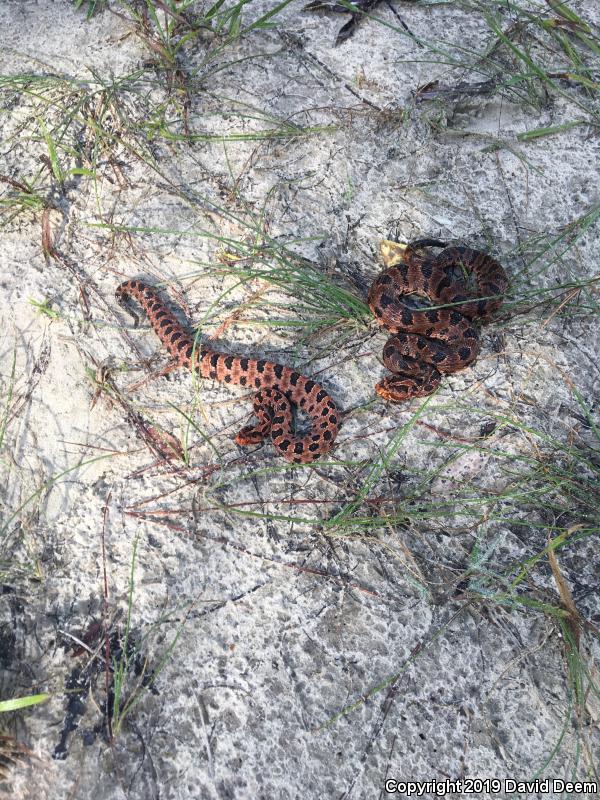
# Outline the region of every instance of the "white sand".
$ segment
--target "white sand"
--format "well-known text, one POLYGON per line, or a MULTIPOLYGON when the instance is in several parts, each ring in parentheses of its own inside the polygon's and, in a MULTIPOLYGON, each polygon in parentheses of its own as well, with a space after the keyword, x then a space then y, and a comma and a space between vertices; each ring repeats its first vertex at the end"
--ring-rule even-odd
MULTIPOLYGON (((533 778, 564 736, 543 777, 584 779, 598 741, 593 697, 579 733, 569 703, 563 643, 549 615, 452 597, 460 577, 475 568, 471 590, 485 592, 486 569, 495 574, 543 549, 549 532, 572 524, 539 509, 545 500, 525 496, 502 516, 482 501, 479 514, 452 503, 437 519, 420 521, 411 497, 426 476, 420 496, 439 503, 461 487, 476 497, 513 487, 515 465, 494 452, 557 461, 549 442, 508 422, 475 448, 452 449, 498 415, 580 449, 593 441, 570 382, 590 407, 598 396, 598 319, 578 307, 537 306, 540 290, 598 274, 598 226, 551 249, 530 267, 536 235, 552 240, 598 203, 598 138, 585 126, 524 143, 517 134, 582 117, 571 101, 554 93, 536 107, 511 102, 508 93, 415 103, 416 88, 437 79, 444 87, 487 77, 438 63, 409 37, 366 19, 346 44, 331 46, 347 15, 306 14, 293 4, 276 17, 277 28, 252 31, 209 63, 230 66, 213 74, 203 62, 210 39, 200 37, 183 50, 185 68, 207 76, 190 97, 190 128, 197 132, 248 134, 281 124, 257 119, 257 112, 294 124, 333 129, 299 138, 181 143, 141 135, 148 109, 168 100, 166 75, 149 63, 157 57, 123 17, 104 10, 89 21, 68 2, 26 1, 0 5, 1 74, 61 75, 74 85, 30 83, 27 91, 55 100, 45 106, 23 92, 3 99, 0 173, 20 181, 38 179, 40 195, 57 207, 48 216, 54 245, 64 259, 43 257, 41 210, 19 214, 4 230, 0 252, 0 315, 5 333, 0 364, 3 398, 8 398, 14 352, 16 375, 2 463, 2 501, 6 518, 49 481, 70 470, 24 507, 7 528, 4 556, 24 568, 9 572, 1 598, 2 698, 51 691, 51 701, 24 713, 10 729, 41 758, 14 772, 9 796, 23 798, 378 798, 386 779, 533 778), (418 424, 407 430, 391 465, 369 496, 395 498, 395 514, 413 514, 406 526, 384 523, 393 506, 363 505, 359 517, 383 515, 378 526, 327 531, 322 524, 356 496, 376 459, 420 404, 389 408, 374 397, 384 335, 358 327, 336 345, 335 332, 302 342, 302 328, 263 324, 295 315, 270 303, 290 303, 289 296, 272 291, 243 308, 262 281, 240 286, 211 270, 229 249, 211 236, 252 244, 251 214, 278 241, 307 240, 290 246, 363 298, 376 272, 379 239, 434 236, 488 249, 504 263, 514 286, 505 317, 484 331, 482 354, 473 368, 446 379, 418 424), (252 404, 241 390, 207 382, 195 388, 190 375, 148 376, 168 362, 149 326, 136 330, 113 299, 119 280, 137 274, 169 285, 168 296, 210 335, 242 305, 241 317, 222 333, 218 346, 292 362, 320 379, 348 415, 333 455, 352 464, 286 471, 270 443, 251 453, 236 447, 232 436, 248 419, 252 404), (99 732, 105 673, 97 674, 61 760, 52 759, 67 714, 66 680, 89 660, 72 655, 70 635, 80 637, 103 613, 104 565, 108 584, 108 616, 124 632, 133 551, 137 540, 131 631, 150 672, 158 668, 176 634, 181 636, 156 681, 156 694, 145 692, 110 747, 99 732), (49 153, 36 113, 50 129, 85 96, 90 102, 76 112, 87 121, 92 113, 121 138, 98 146, 95 176, 71 174, 62 197, 42 161, 49 153), (132 410, 182 441, 187 423, 178 409, 192 416, 190 464, 160 462, 139 437, 122 406, 95 392, 89 376, 105 366, 132 410), (108 85, 139 69, 140 77, 118 96, 118 112, 141 130, 125 133, 113 110, 103 118, 99 80, 108 85), (329 719, 398 673, 398 681, 325 728, 329 719), (41 315, 30 301, 49 301, 58 318, 41 315), (109 226, 153 229, 125 233, 109 226)), ((394 6, 413 32, 464 59, 455 46, 483 50, 492 40, 480 14, 442 5, 400 3, 394 6)), ((588 537, 557 556, 582 616, 599 625, 598 546, 588 537)), ((72 148, 93 153, 92 127, 74 121, 58 154, 63 170, 85 167, 72 148)), ((520 588, 529 598, 560 605, 546 557, 520 588)), ((165 108, 171 131, 181 133, 182 92, 172 91, 177 103, 165 108)), ((588 21, 600 22, 595 2, 571 3, 588 21)), ((599 645, 590 633, 581 644, 591 670, 599 645)), ((255 1, 244 9, 246 25, 271 6, 255 1)), ((384 3, 372 12, 391 25, 399 23, 384 3)), ((595 102, 569 85, 567 97, 595 102)))

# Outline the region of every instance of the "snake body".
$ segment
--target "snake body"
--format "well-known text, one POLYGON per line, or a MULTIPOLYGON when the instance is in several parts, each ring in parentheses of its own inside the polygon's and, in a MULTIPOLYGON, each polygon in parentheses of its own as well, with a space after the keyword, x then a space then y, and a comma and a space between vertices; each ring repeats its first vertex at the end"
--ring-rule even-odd
POLYGON ((319 384, 287 366, 269 361, 214 351, 200 346, 193 336, 176 318, 153 287, 139 280, 127 280, 116 289, 116 299, 137 320, 137 316, 128 306, 129 298, 135 299, 144 310, 155 333, 179 366, 195 371, 203 377, 259 390, 254 398, 254 411, 259 423, 245 427, 236 435, 236 442, 244 446, 259 443, 269 435, 284 459, 296 464, 313 462, 330 450, 336 438, 340 423, 340 415, 332 398, 319 384), (310 417, 311 429, 306 436, 294 434, 292 403, 310 417))
POLYGON ((381 248, 385 269, 374 281, 369 292, 369 306, 380 324, 394 334, 385 344, 383 356, 384 365, 395 375, 385 377, 374 388, 387 401, 398 402, 432 393, 440 383, 442 374, 455 372, 469 365, 476 359, 480 348, 477 322, 484 321, 499 308, 509 282, 503 267, 486 253, 461 246, 448 247, 436 240, 422 239, 405 246, 394 242, 384 241, 381 248), (406 295, 416 295, 432 302, 432 308, 415 307, 404 300, 406 295), (476 296, 470 293, 462 272, 473 275, 477 288, 476 296), (445 248, 437 255, 431 253, 431 247, 445 248))

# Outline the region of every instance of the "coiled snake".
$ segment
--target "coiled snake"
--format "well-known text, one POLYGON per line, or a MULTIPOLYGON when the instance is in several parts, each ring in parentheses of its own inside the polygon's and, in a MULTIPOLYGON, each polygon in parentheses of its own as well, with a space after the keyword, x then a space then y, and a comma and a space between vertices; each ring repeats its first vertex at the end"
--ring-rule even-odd
POLYGON ((266 360, 245 357, 213 351, 199 345, 192 334, 184 328, 165 304, 153 287, 139 280, 127 280, 116 289, 116 299, 138 323, 137 315, 128 307, 128 298, 134 298, 144 310, 155 332, 179 366, 195 371, 204 377, 259 390, 254 398, 254 411, 259 423, 244 427, 236 436, 236 442, 241 445, 259 444, 266 436, 270 436, 275 446, 286 460, 296 464, 312 462, 330 450, 337 435, 340 423, 340 415, 333 400, 320 385, 289 367, 266 360), (292 403, 308 415, 311 421, 311 430, 306 436, 294 434, 292 403))
POLYGON ((453 373, 471 364, 477 357, 480 347, 476 322, 484 321, 501 306, 509 281, 502 266, 485 253, 462 246, 448 247, 436 240, 422 239, 406 245, 384 240, 381 245, 382 260, 387 268, 374 281, 369 292, 369 305, 378 322, 394 334, 386 343, 383 354, 384 365, 395 375, 384 377, 374 388, 387 401, 398 402, 432 393, 440 383, 442 373, 453 373), (428 299, 434 307, 425 308, 407 304, 403 299, 404 295, 416 295, 428 299), (473 276, 477 285, 477 295, 471 293, 463 276, 455 273, 461 268, 473 276), (437 255, 431 254, 430 247, 445 248, 437 255))

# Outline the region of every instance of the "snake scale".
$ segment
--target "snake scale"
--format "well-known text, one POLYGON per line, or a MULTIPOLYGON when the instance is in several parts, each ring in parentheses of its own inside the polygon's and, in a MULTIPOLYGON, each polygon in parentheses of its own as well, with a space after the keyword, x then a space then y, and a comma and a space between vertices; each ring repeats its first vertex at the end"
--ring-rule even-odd
POLYGON ((503 267, 486 253, 461 246, 446 247, 445 243, 430 239, 421 239, 405 245, 389 241, 381 242, 381 254, 385 269, 370 286, 368 303, 378 322, 393 334, 384 347, 383 360, 386 367, 394 374, 383 378, 375 387, 378 394, 386 400, 396 402, 430 394, 438 387, 443 373, 453 373, 471 364, 477 357, 480 347, 477 323, 484 321, 501 306, 509 282, 503 267), (429 307, 418 307, 403 300, 406 295, 416 295, 434 304, 429 307), (466 278, 473 275, 477 288, 476 294, 470 292, 466 278), (429 248, 443 248, 437 256, 429 248))
POLYGON ((254 398, 254 411, 259 423, 243 427, 236 436, 236 442, 243 446, 260 443, 265 437, 270 436, 275 446, 287 461, 298 464, 310 463, 328 452, 333 445, 340 425, 340 414, 332 398, 319 384, 287 366, 264 360, 213 351, 197 343, 193 334, 186 329, 164 303, 154 288, 140 280, 127 280, 116 289, 116 299, 138 323, 137 315, 129 308, 129 299, 134 298, 144 310, 154 331, 179 366, 195 371, 203 377, 258 390, 254 398), (294 434, 292 403, 302 410, 311 420, 311 430, 306 436, 294 434))

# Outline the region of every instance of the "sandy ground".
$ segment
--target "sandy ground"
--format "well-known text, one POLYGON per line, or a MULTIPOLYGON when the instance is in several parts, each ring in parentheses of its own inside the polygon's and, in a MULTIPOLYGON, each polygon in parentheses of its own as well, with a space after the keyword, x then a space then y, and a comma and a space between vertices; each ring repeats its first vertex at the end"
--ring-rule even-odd
MULTIPOLYGON (((589 458, 594 428, 581 408, 593 409, 599 394, 597 288, 577 288, 599 272, 599 226, 584 224, 598 204, 598 138, 586 124, 527 141, 518 134, 583 118, 576 101, 599 105, 576 85, 538 93, 530 105, 507 91, 434 93, 488 77, 447 63, 493 45, 483 14, 455 6, 405 2, 373 9, 381 21, 363 20, 346 43, 332 46, 348 15, 303 13, 297 3, 220 50, 208 32, 183 46, 178 57, 184 75, 194 74, 193 91, 181 87, 120 4, 89 18, 64 0, 0 4, 1 74, 48 78, 8 90, 2 99, 0 172, 5 200, 35 179, 43 206, 5 214, 0 261, 1 362, 4 413, 2 479, 4 577, 0 609, 1 698, 51 692, 48 702, 5 718, 5 729, 32 753, 9 771, 6 795, 17 798, 384 798, 384 780, 551 779, 598 781, 598 535, 575 536, 594 527, 582 504, 559 514, 542 487, 549 471, 572 465, 571 448, 589 458), (374 395, 384 337, 369 320, 334 325, 307 336, 310 309, 259 279, 242 281, 224 273, 235 242, 247 248, 246 268, 267 240, 307 258, 316 272, 363 300, 376 273, 378 240, 392 236, 404 241, 425 235, 485 248, 504 263, 512 283, 503 314, 483 332, 482 353, 474 367, 449 378, 416 418, 421 402, 389 408, 374 395), (278 358, 318 377, 347 415, 332 457, 306 469, 284 469, 271 444, 243 451, 232 436, 248 420, 252 404, 240 389, 195 381, 182 371, 155 375, 168 361, 147 324, 136 330, 114 301, 115 286, 130 275, 151 279, 224 349, 278 358), (152 425, 189 446, 189 462, 162 458, 142 436, 152 425), (584 621, 575 657, 559 623, 569 593, 584 621), (107 642, 114 670, 126 660, 122 704, 134 701, 120 726, 114 716, 114 685, 107 675, 107 642), (543 548, 563 530, 574 539, 559 555, 563 594, 543 548), (511 588, 515 568, 542 553, 524 582, 511 588), (583 666, 584 699, 572 688, 572 660, 583 666), (258 132, 287 125, 299 132, 260 139, 258 132), (398 15, 414 35, 440 47, 436 55, 405 32, 398 15), (105 710, 107 685, 114 737, 108 742, 105 710), (49 130, 62 172, 53 169, 49 130), (346 508, 345 525, 330 524, 346 508), (520 496, 514 474, 525 472, 520 496), (512 591, 532 602, 509 602, 512 591), (178 142, 188 132, 207 136, 178 142)), ((571 4, 589 23, 599 24, 598 6, 591 0, 571 4)), ((243 9, 246 26, 274 5, 255 1, 243 9)), ((527 797, 568 796, 539 788, 527 797)), ((507 31, 512 17, 506 8, 497 17, 507 31)), ((572 480, 588 480, 585 463, 572 480)))

